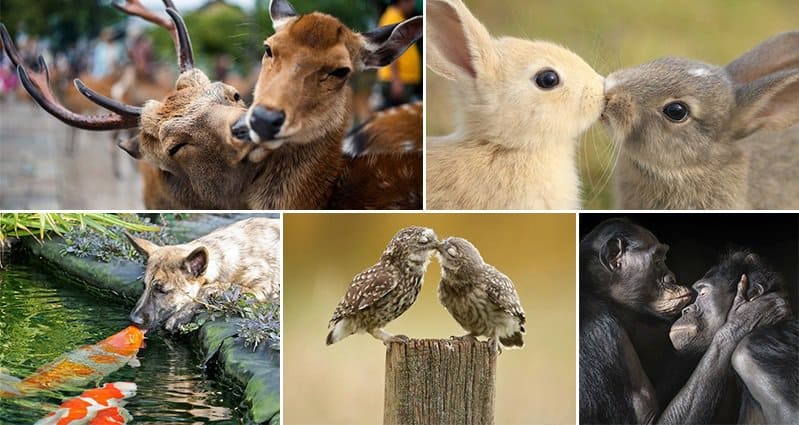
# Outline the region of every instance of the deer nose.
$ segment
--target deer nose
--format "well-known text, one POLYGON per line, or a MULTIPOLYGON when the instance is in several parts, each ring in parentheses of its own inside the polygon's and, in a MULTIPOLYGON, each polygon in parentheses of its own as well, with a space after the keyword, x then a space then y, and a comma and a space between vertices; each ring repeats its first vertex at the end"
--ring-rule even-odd
POLYGON ((244 141, 251 141, 250 134, 250 129, 247 123, 246 117, 246 113, 243 113, 235 123, 231 127, 231 132, 233 136, 237 139, 244 141))
POLYGON ((273 139, 280 131, 285 119, 285 112, 271 109, 259 105, 254 107, 250 117, 249 124, 251 129, 258 135, 259 139, 268 141, 273 139))

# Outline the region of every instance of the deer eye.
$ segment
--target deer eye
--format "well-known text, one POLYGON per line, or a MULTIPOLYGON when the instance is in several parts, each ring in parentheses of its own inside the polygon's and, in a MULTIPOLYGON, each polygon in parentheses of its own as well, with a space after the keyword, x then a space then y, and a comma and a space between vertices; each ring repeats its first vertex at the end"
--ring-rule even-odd
POLYGON ((265 45, 265 51, 264 55, 269 58, 273 57, 273 55, 271 47, 269 45, 265 45))
POLYGON ((330 72, 329 75, 338 78, 343 78, 347 76, 348 76, 351 71, 350 68, 346 67, 340 67, 330 72))
POLYGON ((188 144, 186 142, 182 142, 174 145, 170 148, 168 152, 169 156, 173 156, 181 149, 188 144))

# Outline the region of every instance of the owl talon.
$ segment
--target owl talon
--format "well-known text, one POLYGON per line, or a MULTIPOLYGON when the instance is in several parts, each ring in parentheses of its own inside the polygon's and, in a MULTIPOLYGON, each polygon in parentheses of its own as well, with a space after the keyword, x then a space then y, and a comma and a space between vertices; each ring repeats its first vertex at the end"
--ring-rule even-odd
POLYGON ((502 353, 502 349, 500 344, 498 338, 492 338, 490 339, 489 340, 489 347, 494 354, 498 355, 502 353))
POLYGON ((450 339, 458 340, 467 339, 477 341, 477 336, 471 333, 468 333, 468 334, 457 336, 451 336, 450 339))
POLYGON ((394 342, 405 344, 407 344, 410 340, 410 338, 405 335, 394 335, 384 340, 384 344, 387 345, 394 342))

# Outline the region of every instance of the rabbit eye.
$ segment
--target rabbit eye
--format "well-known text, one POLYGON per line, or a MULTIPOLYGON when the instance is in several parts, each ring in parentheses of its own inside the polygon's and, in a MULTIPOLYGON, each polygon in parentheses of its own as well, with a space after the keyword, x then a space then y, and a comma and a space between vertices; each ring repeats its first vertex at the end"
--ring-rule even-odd
POLYGON ((551 89, 555 87, 559 84, 560 80, 558 74, 554 70, 548 69, 539 72, 535 77, 535 81, 537 86, 545 90, 551 89))
POLYGON ((664 107, 663 110, 664 115, 670 120, 674 122, 682 122, 686 120, 689 115, 689 108, 685 103, 681 102, 671 102, 664 107))

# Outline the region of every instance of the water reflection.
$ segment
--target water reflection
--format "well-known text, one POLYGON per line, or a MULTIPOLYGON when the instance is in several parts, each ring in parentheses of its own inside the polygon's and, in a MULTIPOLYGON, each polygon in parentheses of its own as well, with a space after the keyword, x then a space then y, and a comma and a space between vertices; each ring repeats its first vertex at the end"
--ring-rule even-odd
MULTIPOLYGON (((0 271, 0 367, 6 373, 19 377, 28 376, 40 366, 71 350, 85 344, 95 343, 127 326, 128 306, 105 299, 95 298, 70 282, 56 270, 44 270, 36 264, 13 264, 0 271)), ((126 407, 134 417, 137 424, 162 423, 193 423, 238 424, 244 422, 244 413, 238 405, 238 398, 230 388, 205 378, 200 367, 201 357, 184 342, 148 333, 145 347, 139 352, 140 368, 126 366, 106 377, 102 382, 127 381, 138 383, 138 393, 126 407)), ((0 423, 11 425, 33 423, 52 410, 65 399, 79 394, 82 389, 65 389, 21 399, 0 399, 0 423)))

